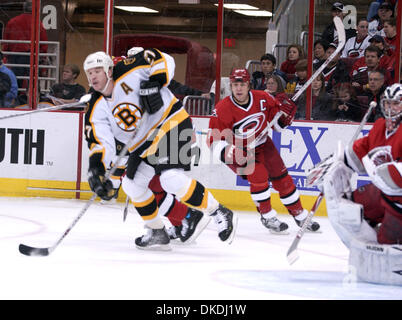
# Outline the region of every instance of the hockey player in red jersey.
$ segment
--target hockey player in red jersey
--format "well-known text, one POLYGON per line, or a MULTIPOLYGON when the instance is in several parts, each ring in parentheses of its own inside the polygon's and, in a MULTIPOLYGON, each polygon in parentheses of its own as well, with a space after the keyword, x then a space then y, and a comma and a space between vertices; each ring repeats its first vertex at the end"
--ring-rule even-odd
POLYGON ((382 244, 402 244, 402 128, 400 124, 402 117, 402 84, 394 84, 386 89, 381 103, 381 107, 384 118, 377 119, 368 135, 354 142, 352 146, 348 146, 345 151, 346 164, 355 171, 359 173, 367 173, 372 180, 371 184, 363 186, 352 193, 352 201, 363 206, 365 219, 373 226, 378 226, 377 241, 382 244))
MULTIPOLYGON (((287 98, 280 102, 266 92, 257 90, 250 90, 250 75, 246 69, 235 69, 230 76, 232 95, 222 100, 217 104, 209 124, 210 132, 207 140, 213 154, 232 169, 235 173, 247 179, 250 184, 250 193, 258 211, 261 215, 261 223, 273 233, 285 233, 289 226, 277 218, 277 213, 271 206, 270 195, 270 183, 279 193, 281 201, 295 220, 298 226, 302 225, 308 213, 301 205, 298 191, 284 164, 278 151, 268 134, 267 123, 271 122, 275 130, 281 130, 291 124, 296 110, 295 104, 287 98)), ((307 229, 311 231, 317 231, 320 227, 317 222, 311 222, 307 229)))

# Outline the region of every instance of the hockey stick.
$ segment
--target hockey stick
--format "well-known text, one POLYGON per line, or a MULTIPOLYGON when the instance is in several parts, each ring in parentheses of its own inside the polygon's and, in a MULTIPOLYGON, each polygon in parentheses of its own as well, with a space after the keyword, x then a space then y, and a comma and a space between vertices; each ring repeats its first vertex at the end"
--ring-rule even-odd
POLYGON ((87 95, 82 96, 78 102, 71 103, 67 104, 57 105, 59 106, 53 106, 45 108, 33 110, 31 111, 18 113, 0 117, 0 120, 18 117, 29 115, 42 112, 59 110, 65 108, 70 108, 85 104, 91 99, 91 94, 85 94, 87 95))
MULTIPOLYGON (((29 256, 47 256, 52 253, 86 212, 93 203, 97 196, 94 192, 90 199, 86 202, 85 206, 81 209, 78 215, 64 232, 60 238, 56 242, 53 246, 45 248, 38 248, 29 246, 22 244, 19 245, 19 251, 23 254, 29 256)), ((136 135, 137 129, 133 135, 120 153, 115 161, 115 165, 106 171, 104 181, 107 181, 114 173, 117 169, 120 161, 126 154, 136 135)))
POLYGON ((289 264, 293 264, 299 257, 297 250, 297 247, 308 226, 311 221, 313 216, 318 208, 322 200, 324 195, 322 191, 317 198, 311 210, 308 214, 301 228, 300 228, 287 253, 287 259, 289 264))
MULTIPOLYGON (((298 245, 306 230, 321 202, 324 196, 323 192, 321 191, 314 204, 312 210, 308 214, 301 228, 300 228, 287 253, 287 259, 289 264, 293 264, 299 257, 297 250, 298 245)), ((326 166, 319 169, 319 176, 315 176, 314 179, 310 177, 310 180, 316 184, 321 180, 322 180, 325 174, 329 169, 334 161, 329 161, 336 156, 332 155, 328 157, 322 161, 311 170, 318 168, 320 164, 326 166), (327 165, 324 164, 328 161, 327 165)), ((367 111, 360 124, 353 135, 350 143, 353 143, 357 138, 367 121, 373 109, 376 107, 377 103, 374 101, 372 101, 368 110, 367 111)))
POLYGON ((125 208, 124 206, 123 217, 123 222, 125 222, 128 212, 128 208, 130 200, 128 195, 127 197, 126 195, 125 208))
POLYGON ((326 67, 333 59, 343 48, 346 42, 346 36, 344 26, 342 21, 339 17, 335 16, 333 20, 336 30, 338 34, 338 45, 336 49, 327 59, 315 72, 309 79, 291 99, 295 102, 307 88, 321 73, 326 67))

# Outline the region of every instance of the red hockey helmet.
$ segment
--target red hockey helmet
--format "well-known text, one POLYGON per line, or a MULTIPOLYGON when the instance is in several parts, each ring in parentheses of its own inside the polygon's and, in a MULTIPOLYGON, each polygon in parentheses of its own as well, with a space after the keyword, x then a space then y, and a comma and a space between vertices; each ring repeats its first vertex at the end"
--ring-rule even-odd
POLYGON ((117 57, 112 57, 113 63, 115 65, 119 62, 126 59, 126 57, 124 56, 115 56, 117 57))
POLYGON ((250 76, 249 72, 245 69, 237 69, 233 70, 230 76, 230 81, 231 83, 239 81, 242 82, 249 82, 250 80, 250 76))

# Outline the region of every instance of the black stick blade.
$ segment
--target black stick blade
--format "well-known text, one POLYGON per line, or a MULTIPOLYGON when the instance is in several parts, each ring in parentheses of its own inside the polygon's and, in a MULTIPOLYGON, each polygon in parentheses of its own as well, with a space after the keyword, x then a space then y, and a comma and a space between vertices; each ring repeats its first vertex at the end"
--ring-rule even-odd
POLYGON ((36 248, 32 247, 22 244, 20 244, 19 247, 19 252, 22 254, 29 256, 48 256, 50 252, 49 253, 49 248, 36 248))

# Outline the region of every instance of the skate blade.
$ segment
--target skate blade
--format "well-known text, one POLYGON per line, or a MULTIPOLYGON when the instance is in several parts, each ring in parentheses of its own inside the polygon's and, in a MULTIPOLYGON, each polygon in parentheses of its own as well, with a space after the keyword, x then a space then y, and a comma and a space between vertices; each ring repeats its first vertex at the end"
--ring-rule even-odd
POLYGON ((186 241, 182 242, 183 245, 186 245, 191 243, 195 241, 201 233, 206 227, 209 223, 211 219, 210 217, 204 214, 204 215, 199 222, 194 232, 186 241))
POLYGON ((288 230, 288 229, 281 231, 277 231, 270 229, 268 229, 271 234, 278 235, 288 235, 291 233, 288 230))
POLYGON ((159 244, 158 245, 154 245, 145 247, 143 247, 136 245, 137 248, 141 250, 148 251, 171 251, 172 249, 170 245, 170 244, 163 245, 159 244))

